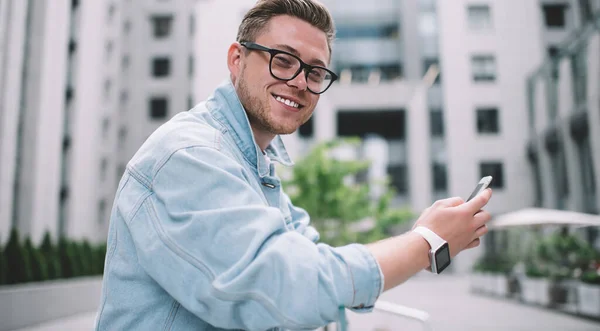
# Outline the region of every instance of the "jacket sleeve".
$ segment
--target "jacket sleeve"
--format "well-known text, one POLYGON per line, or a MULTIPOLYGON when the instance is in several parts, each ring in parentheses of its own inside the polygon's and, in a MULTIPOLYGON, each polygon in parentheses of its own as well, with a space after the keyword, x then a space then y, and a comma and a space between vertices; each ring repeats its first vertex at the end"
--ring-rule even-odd
POLYGON ((293 205, 290 198, 286 193, 281 193, 284 194, 291 214, 292 219, 292 223, 294 230, 300 233, 316 244, 320 238, 319 232, 312 226, 310 224, 310 217, 308 213, 303 208, 293 205))
POLYGON ((286 229, 279 209, 266 206, 245 179, 243 168, 218 150, 205 147, 192 147, 176 151, 156 173, 150 186, 150 193, 140 204, 140 209, 127 223, 135 243, 139 262, 147 273, 186 309, 214 326, 229 329, 263 330, 275 327, 294 329, 314 329, 337 320, 340 307, 356 308, 362 311, 370 311, 381 291, 382 278, 378 264, 365 246, 356 244, 335 248, 322 244, 316 244, 300 232, 286 229))

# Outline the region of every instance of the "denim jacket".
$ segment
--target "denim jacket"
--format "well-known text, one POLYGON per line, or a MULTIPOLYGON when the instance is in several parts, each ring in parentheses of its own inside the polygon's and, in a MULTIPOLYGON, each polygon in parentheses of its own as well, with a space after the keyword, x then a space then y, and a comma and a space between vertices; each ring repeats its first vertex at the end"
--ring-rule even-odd
POLYGON ((248 119, 231 82, 227 81, 217 88, 211 97, 188 112, 179 113, 153 133, 129 162, 119 184, 111 214, 101 300, 95 323, 95 330, 214 330, 237 329, 247 330, 314 329, 339 319, 345 307, 358 312, 370 312, 383 287, 383 277, 376 261, 364 245, 354 244, 335 248, 318 242, 319 234, 309 223, 309 216, 303 209, 293 206, 274 171, 274 161, 286 165, 293 165, 278 135, 263 154, 254 140, 248 119))

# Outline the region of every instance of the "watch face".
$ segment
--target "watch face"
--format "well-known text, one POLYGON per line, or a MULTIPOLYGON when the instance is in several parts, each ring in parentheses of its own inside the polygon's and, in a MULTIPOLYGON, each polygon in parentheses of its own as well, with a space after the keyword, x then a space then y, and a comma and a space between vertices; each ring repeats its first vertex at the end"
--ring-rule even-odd
POLYGON ((435 253, 436 270, 438 274, 442 272, 443 270, 449 266, 451 262, 449 248, 448 243, 446 243, 440 247, 435 253))

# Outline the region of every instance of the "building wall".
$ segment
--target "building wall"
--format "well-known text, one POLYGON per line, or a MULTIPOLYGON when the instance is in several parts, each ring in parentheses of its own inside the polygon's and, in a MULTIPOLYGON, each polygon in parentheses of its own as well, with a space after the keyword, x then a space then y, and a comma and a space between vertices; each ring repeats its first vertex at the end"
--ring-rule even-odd
MULTIPOLYGON (((119 153, 121 168, 127 163, 142 144, 155 129, 177 113, 189 110, 189 98, 195 94, 192 90, 193 80, 189 67, 194 48, 191 18, 194 14, 194 0, 178 1, 151 1, 135 0, 124 3, 123 24, 129 24, 129 29, 125 30, 121 39, 122 47, 122 56, 128 58, 127 65, 122 66, 122 87, 119 107, 123 117, 122 128, 119 138, 122 148, 119 153), (153 16, 172 15, 169 34, 159 39, 154 34, 153 16), (150 99, 154 97, 165 97, 168 101, 167 113, 163 118, 150 118, 150 99), (170 59, 170 73, 164 77, 153 77, 152 62, 155 57, 166 57, 170 59)), ((199 61, 194 61, 194 65, 199 61)))
POLYGON ((532 176, 531 184, 540 188, 541 195, 537 195, 536 204, 541 207, 570 210, 588 213, 600 213, 600 196, 597 192, 600 184, 600 111, 600 31, 591 23, 578 32, 554 59, 548 59, 530 78, 530 83, 534 88, 529 91, 531 100, 530 137, 527 149, 531 168, 540 172, 540 176, 532 176), (578 56, 583 64, 579 71, 575 69, 578 56), (556 116, 553 110, 553 101, 556 106, 556 116))
POLYGON ((479 164, 486 161, 501 162, 504 186, 494 190, 494 195, 487 208, 493 213, 500 213, 531 205, 532 191, 527 181, 529 174, 524 152, 514 147, 523 145, 527 138, 525 81, 527 76, 542 60, 541 24, 538 4, 533 1, 490 1, 491 27, 485 31, 470 29, 467 8, 469 1, 456 1, 450 2, 438 1, 440 17, 440 44, 444 83, 445 124, 447 129, 447 148, 449 167, 449 195, 466 197, 484 174, 480 173, 479 164), (495 81, 474 81, 471 57, 480 54, 494 55, 496 62, 495 81), (478 134, 476 108, 493 107, 498 108, 499 130, 497 134, 478 134))
POLYGON ((23 55, 25 39, 27 10, 28 1, 9 0, 0 2, 0 128, 0 176, 0 243, 4 242, 8 236, 12 225, 16 146, 20 101, 20 94, 22 78, 23 55))

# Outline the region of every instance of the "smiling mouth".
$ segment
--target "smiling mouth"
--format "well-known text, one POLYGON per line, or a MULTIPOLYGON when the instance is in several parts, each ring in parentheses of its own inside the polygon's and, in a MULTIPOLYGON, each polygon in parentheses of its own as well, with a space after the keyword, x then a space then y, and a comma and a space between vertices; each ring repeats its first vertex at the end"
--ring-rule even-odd
POLYGON ((275 99, 279 102, 290 107, 297 108, 295 109, 300 109, 304 107, 304 106, 293 101, 282 97, 274 94, 272 94, 275 99))

